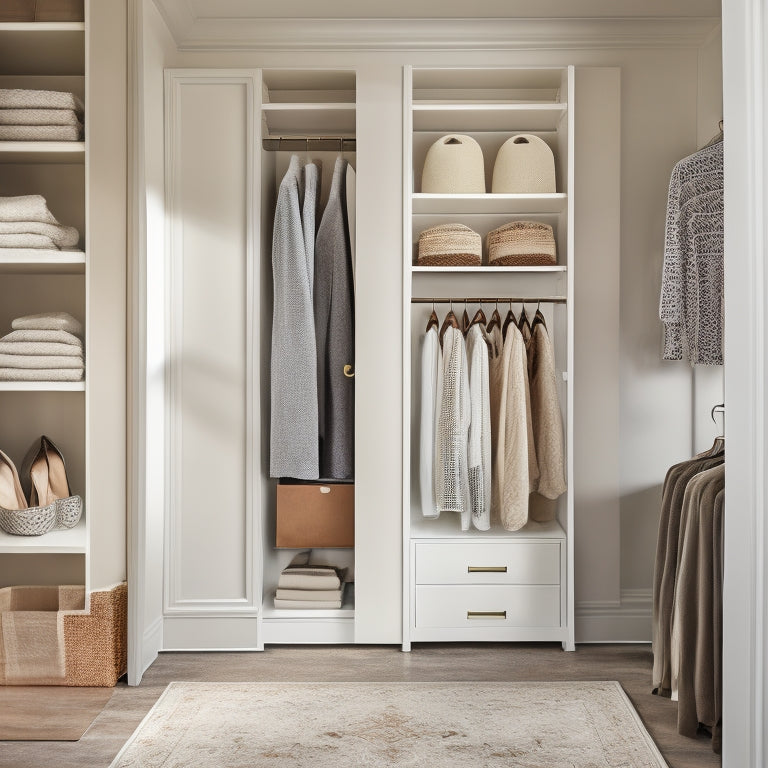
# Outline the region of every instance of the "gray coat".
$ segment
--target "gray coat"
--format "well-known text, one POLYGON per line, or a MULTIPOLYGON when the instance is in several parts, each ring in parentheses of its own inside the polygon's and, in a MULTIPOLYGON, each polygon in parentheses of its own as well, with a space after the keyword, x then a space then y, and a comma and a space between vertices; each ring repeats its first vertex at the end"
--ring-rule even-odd
POLYGON ((314 240, 314 214, 318 192, 317 166, 309 165, 302 171, 298 156, 293 156, 279 189, 274 222, 272 253, 274 292, 271 361, 271 417, 270 476, 303 479, 318 479, 319 473, 316 356, 312 298, 312 254, 307 251, 314 240))
POLYGON ((340 157, 336 161, 329 198, 318 231, 315 247, 314 317, 317 354, 317 371, 320 448, 320 470, 322 478, 351 479, 354 475, 354 379, 345 374, 345 365, 354 370, 354 294, 345 187, 347 161, 340 157))

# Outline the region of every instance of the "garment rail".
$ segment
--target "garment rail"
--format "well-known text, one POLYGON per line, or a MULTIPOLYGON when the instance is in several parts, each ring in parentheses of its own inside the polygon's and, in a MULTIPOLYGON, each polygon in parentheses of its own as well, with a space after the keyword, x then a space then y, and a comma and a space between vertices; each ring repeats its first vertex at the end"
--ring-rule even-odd
POLYGON ((280 136, 262 138, 262 146, 265 151, 291 151, 295 152, 306 151, 325 151, 356 152, 356 138, 347 136, 280 136))
POLYGON ((563 304, 567 302, 566 297, 556 296, 549 296, 547 297, 507 297, 489 298, 467 297, 434 297, 414 297, 410 299, 412 304, 494 304, 521 303, 525 304, 536 303, 542 303, 563 304))

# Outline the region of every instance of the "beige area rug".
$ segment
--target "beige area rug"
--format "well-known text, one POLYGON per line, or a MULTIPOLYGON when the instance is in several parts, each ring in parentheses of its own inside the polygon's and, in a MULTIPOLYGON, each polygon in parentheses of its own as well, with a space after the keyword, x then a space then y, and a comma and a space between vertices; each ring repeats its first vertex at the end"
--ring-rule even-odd
POLYGON ((172 682, 112 763, 112 768, 181 768, 251 768, 258 765, 279 768, 362 768, 385 766, 531 768, 668 768, 618 682, 541 683, 177 683, 172 682))

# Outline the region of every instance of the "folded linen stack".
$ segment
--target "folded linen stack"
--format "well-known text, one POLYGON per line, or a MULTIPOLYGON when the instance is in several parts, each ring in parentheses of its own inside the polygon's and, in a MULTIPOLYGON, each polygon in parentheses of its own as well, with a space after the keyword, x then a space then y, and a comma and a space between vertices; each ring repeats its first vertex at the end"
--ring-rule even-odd
POLYGON ((78 336, 82 334, 82 323, 63 311, 19 317, 12 322, 13 331, 0 339, 0 381, 81 381, 84 374, 83 344, 78 336))
POLYGON ((0 89, 0 140, 7 141, 80 141, 83 136, 83 126, 84 106, 81 100, 72 93, 55 91, 15 89, 0 89))
POLYGON ((79 233, 76 228, 61 225, 49 210, 45 198, 39 195, 28 195, 16 197, 0 197, 0 248, 11 248, 22 249, 26 248, 55 250, 75 247, 79 241, 79 233))
POLYGON ((274 602, 275 608, 286 609, 337 609, 341 608, 345 586, 344 578, 346 569, 325 565, 311 565, 309 561, 311 552, 299 553, 282 572, 279 579, 274 602))

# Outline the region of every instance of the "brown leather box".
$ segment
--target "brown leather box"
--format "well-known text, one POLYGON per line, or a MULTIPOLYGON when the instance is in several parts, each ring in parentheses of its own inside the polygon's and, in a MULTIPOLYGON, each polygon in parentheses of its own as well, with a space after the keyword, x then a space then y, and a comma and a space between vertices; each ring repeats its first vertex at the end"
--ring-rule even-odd
POLYGON ((35 21, 42 22, 80 22, 84 21, 84 0, 36 0, 35 7, 35 21))
POLYGON ((354 484, 326 484, 318 483, 284 484, 277 485, 276 548, 350 548, 354 546, 354 484))

